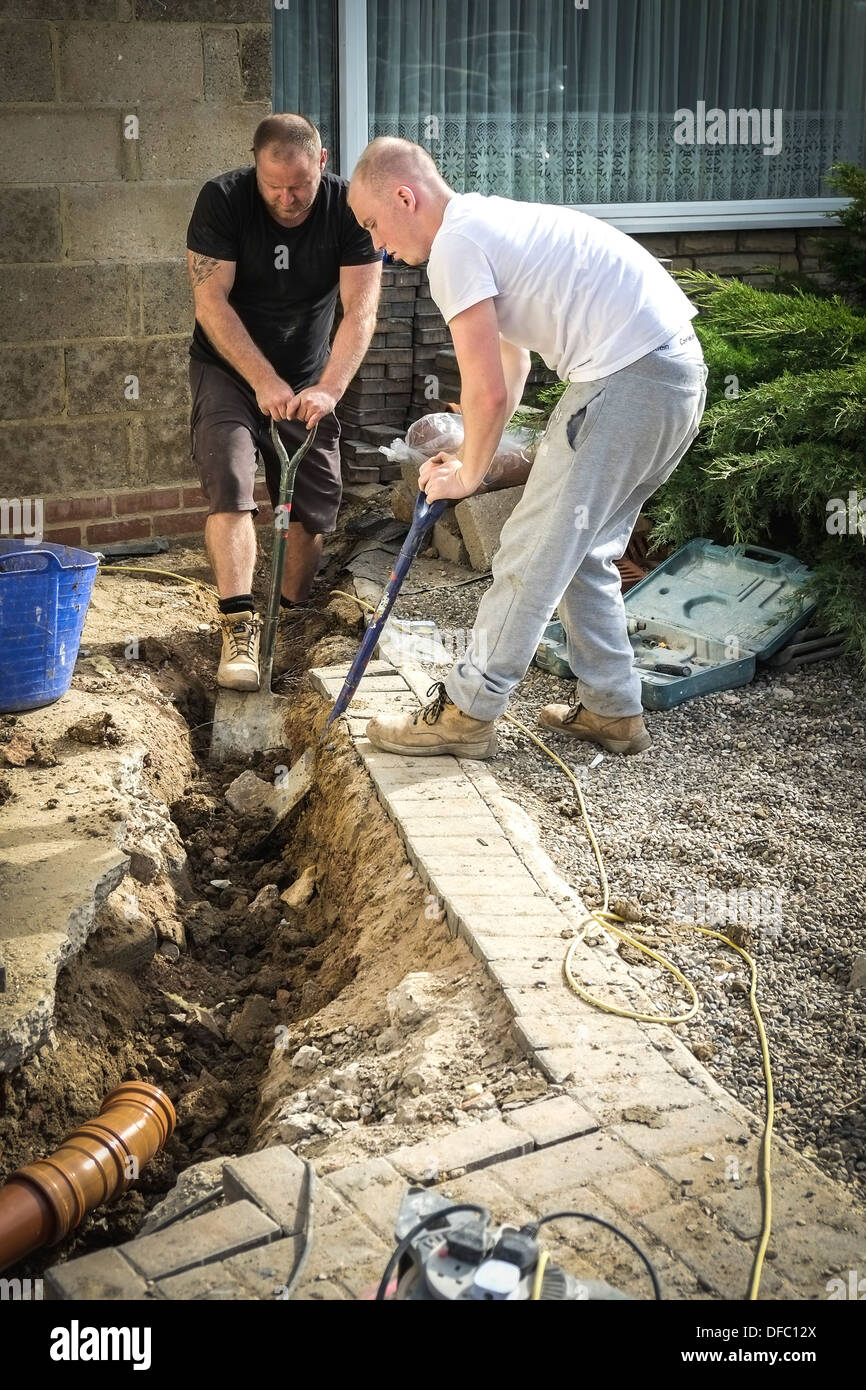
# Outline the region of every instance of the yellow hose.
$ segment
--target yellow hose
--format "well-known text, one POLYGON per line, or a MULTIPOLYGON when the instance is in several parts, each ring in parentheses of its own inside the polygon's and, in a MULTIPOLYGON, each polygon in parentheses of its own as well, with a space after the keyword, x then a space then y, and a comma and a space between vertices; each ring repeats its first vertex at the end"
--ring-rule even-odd
POLYGON ((219 594, 213 587, 199 580, 182 575, 177 573, 149 567, 139 566, 132 566, 100 565, 98 572, 127 573, 135 573, 144 574, 150 577, 157 576, 171 578, 203 589, 214 597, 219 599, 219 594))
POLYGON ((541 1250, 537 1264, 530 1301, 539 1301, 543 1284, 544 1274, 550 1258, 548 1250, 541 1250))
MULTIPOLYGON (((696 1014, 700 1007, 696 990, 674 965, 632 936, 612 924, 624 920, 608 910, 609 884, 600 849, 591 824, 582 790, 576 777, 563 761, 520 721, 506 713, 503 718, 520 730, 563 770, 575 788, 583 820, 595 857, 603 892, 603 906, 588 913, 600 926, 668 969, 688 990, 693 1000, 692 1007, 682 1015, 654 1015, 618 1008, 592 996, 575 981, 571 966, 576 949, 585 939, 585 930, 570 944, 564 966, 566 978, 571 988, 587 1002, 604 1011, 639 1021, 670 1024, 685 1021, 696 1014)), ((748 963, 751 977, 749 1000, 760 1043, 767 1100, 767 1113, 761 1148, 760 1168, 763 1210, 761 1235, 752 1266, 748 1296, 749 1301, 757 1299, 762 1271, 772 1225, 771 1145, 774 1116, 774 1090, 767 1037, 756 996, 757 973, 754 959, 742 948, 725 935, 708 928, 695 925, 693 929, 732 948, 748 963)))

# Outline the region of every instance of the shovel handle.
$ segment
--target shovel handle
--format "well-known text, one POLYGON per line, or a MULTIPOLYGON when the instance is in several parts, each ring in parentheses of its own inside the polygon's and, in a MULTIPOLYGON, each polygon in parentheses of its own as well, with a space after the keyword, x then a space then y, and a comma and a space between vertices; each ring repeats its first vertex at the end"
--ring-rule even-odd
POLYGON ((271 438, 281 462, 284 466, 296 469, 311 446, 317 434, 318 422, 309 430, 305 439, 290 460, 277 428, 276 420, 271 416, 270 427, 271 438))
POLYGON ((413 517, 413 524, 426 529, 436 521, 444 512, 448 504, 447 499, 440 499, 431 503, 427 499, 425 491, 419 491, 415 503, 413 517))
POLYGON ((310 429, 298 449, 290 459, 277 430, 276 421, 271 417, 270 428, 271 438, 281 463, 280 488, 275 517, 276 529, 273 552, 270 589, 262 637, 260 661, 260 678, 262 688, 270 686, 287 536, 287 524, 285 510, 291 503, 298 467, 316 438, 318 423, 310 429))

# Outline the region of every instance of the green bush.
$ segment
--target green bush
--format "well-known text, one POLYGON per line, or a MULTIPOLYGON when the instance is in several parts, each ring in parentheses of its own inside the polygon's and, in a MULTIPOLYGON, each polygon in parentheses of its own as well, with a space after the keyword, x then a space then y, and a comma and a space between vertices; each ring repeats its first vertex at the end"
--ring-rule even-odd
POLYGON ((827 181, 832 188, 843 196, 851 198, 852 202, 837 215, 839 223, 847 230, 849 236, 839 239, 825 239, 823 254, 833 270, 836 280, 851 301, 859 305, 866 305, 866 171, 854 165, 842 163, 833 167, 827 181))
POLYGON ((809 294, 794 286, 789 293, 762 290, 697 271, 685 271, 677 277, 702 311, 695 325, 709 369, 708 404, 698 440, 667 483, 648 504, 655 541, 676 547, 701 534, 722 543, 762 544, 794 553, 814 570, 810 593, 818 604, 820 620, 844 632, 849 647, 866 667, 866 544, 859 528, 834 536, 827 531, 833 498, 847 505, 850 492, 866 500, 866 317, 837 295, 809 294))

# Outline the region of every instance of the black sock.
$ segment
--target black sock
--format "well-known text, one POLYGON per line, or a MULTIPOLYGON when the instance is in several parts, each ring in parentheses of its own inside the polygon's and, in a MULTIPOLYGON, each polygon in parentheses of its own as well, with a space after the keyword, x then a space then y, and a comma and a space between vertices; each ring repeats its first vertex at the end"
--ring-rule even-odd
POLYGON ((301 608, 307 606, 305 605, 289 599, 282 595, 280 597, 280 607, 284 609, 301 608))
POLYGON ((252 594, 243 594, 219 600, 219 608, 221 613, 225 615, 248 611, 254 611, 254 600, 252 594))

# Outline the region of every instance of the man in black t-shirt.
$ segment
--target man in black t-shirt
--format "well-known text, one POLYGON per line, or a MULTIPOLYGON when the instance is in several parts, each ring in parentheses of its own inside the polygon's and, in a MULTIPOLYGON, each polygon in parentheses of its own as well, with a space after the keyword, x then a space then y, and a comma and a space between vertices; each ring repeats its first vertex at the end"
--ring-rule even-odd
POLYGON ((288 531, 282 603, 289 607, 308 598, 321 555, 323 535, 334 530, 342 491, 336 405, 366 352, 375 327, 381 274, 381 257, 347 205, 347 182, 325 170, 327 155, 315 126, 301 115, 279 114, 262 120, 253 137, 254 165, 209 179, 198 195, 187 233, 188 266, 195 300, 195 327, 190 349, 191 453, 211 508, 204 537, 220 595, 223 638, 218 684, 241 690, 258 690, 259 622, 250 593, 256 552, 254 482, 258 450, 263 456, 271 502, 278 501, 279 463, 270 438, 271 418, 291 456, 315 423, 318 436, 298 471, 288 531), (338 292, 345 314, 328 351, 338 292))

